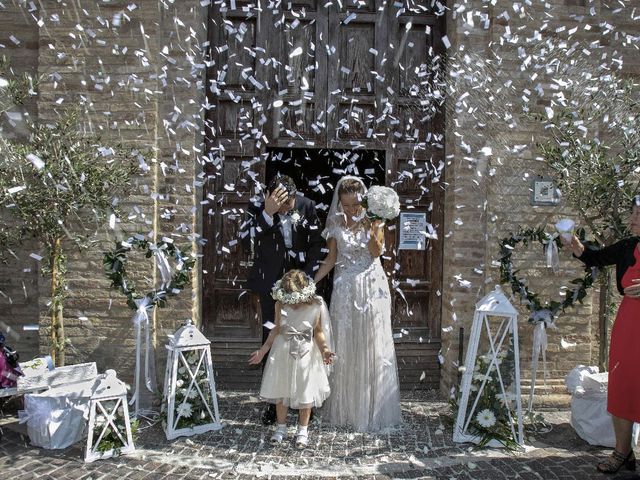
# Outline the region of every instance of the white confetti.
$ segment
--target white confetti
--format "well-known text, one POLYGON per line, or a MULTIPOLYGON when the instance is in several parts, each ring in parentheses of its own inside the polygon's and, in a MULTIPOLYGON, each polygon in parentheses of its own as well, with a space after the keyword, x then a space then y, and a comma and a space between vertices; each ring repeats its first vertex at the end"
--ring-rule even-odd
POLYGON ((17 187, 12 187, 6 190, 11 195, 18 193, 24 190, 28 187, 24 186, 15 186, 17 187))
POLYGON ((37 155, 33 154, 28 154, 26 157, 27 160, 31 162, 36 169, 40 170, 45 167, 45 162, 38 157, 37 155))

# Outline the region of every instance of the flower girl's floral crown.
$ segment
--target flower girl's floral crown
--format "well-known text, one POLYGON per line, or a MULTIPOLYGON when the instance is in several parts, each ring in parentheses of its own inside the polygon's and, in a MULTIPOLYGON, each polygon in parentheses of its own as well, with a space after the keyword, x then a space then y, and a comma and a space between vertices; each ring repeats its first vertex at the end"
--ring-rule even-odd
POLYGON ((302 289, 301 291, 288 293, 281 287, 281 280, 277 281, 272 289, 272 298, 284 304, 290 304, 307 303, 315 297, 316 293, 316 285, 314 281, 309 278, 309 282, 307 286, 302 289))

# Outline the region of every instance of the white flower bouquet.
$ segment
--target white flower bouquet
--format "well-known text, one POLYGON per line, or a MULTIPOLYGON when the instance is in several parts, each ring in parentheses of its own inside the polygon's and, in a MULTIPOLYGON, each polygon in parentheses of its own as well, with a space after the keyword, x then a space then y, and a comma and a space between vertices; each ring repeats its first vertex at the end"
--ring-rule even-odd
POLYGON ((368 218, 376 220, 391 220, 397 217, 400 212, 400 203, 398 195, 393 189, 383 186, 372 186, 363 199, 362 204, 366 211, 368 218))

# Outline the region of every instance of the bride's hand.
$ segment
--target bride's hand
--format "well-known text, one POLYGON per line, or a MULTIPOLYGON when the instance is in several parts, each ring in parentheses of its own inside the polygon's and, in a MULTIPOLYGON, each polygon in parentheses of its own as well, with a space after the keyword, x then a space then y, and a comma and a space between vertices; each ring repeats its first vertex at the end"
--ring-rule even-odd
POLYGON ((371 223, 370 230, 372 234, 376 233, 385 226, 385 224, 382 220, 378 219, 371 221, 371 223))

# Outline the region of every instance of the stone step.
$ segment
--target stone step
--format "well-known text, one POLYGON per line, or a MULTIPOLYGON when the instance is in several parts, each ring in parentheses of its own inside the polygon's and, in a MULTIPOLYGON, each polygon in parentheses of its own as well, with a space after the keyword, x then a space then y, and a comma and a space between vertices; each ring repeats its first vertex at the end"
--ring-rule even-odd
MULTIPOLYGON (((566 410, 570 408, 571 400, 571 394, 547 394, 539 395, 536 391, 533 404, 533 411, 539 411, 566 410)), ((527 395, 522 395, 522 401, 523 409, 526 410, 528 406, 529 396, 527 395)))
MULTIPOLYGON (((551 383, 544 384, 538 383, 535 387, 535 394, 569 394, 568 390, 564 384, 549 384, 551 383)), ((531 384, 527 383, 523 383, 521 386, 521 392, 528 395, 531 389, 531 384)))

